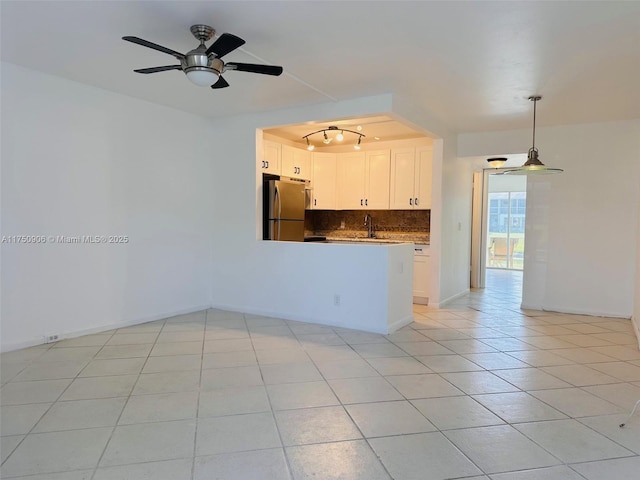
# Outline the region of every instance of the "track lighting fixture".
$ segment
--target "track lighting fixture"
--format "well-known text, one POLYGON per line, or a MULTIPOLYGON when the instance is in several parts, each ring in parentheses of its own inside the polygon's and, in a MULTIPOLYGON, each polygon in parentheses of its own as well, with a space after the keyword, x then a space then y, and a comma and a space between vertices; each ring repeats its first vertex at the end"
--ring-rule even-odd
POLYGON ((354 149, 360 150, 361 146, 360 146, 362 138, 366 136, 365 135, 356 131, 351 130, 347 129, 340 129, 335 126, 329 126, 329 127, 310 133, 302 137, 307 143, 307 150, 312 151, 315 147, 310 141, 309 137, 320 133, 323 135, 322 144, 329 145, 334 138, 338 142, 344 141, 344 132, 354 134, 358 136, 357 142, 354 146, 354 149), (337 132, 336 136, 331 136, 327 135, 327 132, 337 132))
POLYGON ((312 151, 316 148, 315 147, 314 145, 310 143, 308 138, 306 138, 307 148, 308 151, 312 151))

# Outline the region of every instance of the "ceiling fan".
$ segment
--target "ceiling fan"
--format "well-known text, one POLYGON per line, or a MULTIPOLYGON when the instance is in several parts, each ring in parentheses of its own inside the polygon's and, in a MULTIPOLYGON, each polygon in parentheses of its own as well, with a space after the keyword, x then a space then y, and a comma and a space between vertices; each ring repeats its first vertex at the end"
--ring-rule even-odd
POLYGON ((207 49, 205 42, 211 39, 216 32, 212 27, 205 25, 193 25, 190 29, 194 37, 200 41, 200 45, 194 49, 184 54, 134 36, 128 36, 122 37, 123 40, 141 45, 173 56, 179 61, 180 65, 171 65, 133 70, 137 73, 147 74, 172 70, 181 70, 186 74, 187 78, 197 85, 202 86, 210 85, 214 89, 224 88, 230 86, 221 74, 229 70, 233 70, 277 76, 283 72, 283 68, 279 66, 231 62, 225 63, 221 58, 246 43, 243 39, 228 33, 224 33, 212 44, 207 49))

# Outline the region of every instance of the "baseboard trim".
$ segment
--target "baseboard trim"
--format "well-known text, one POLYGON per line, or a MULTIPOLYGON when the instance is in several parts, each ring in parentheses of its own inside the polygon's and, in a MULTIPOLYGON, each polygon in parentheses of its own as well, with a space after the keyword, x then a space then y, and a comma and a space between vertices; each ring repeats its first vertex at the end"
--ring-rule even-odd
MULTIPOLYGON (((59 334, 59 341, 74 338, 85 335, 93 334, 150 322, 179 315, 183 315, 209 309, 211 304, 206 304, 177 310, 160 314, 156 314, 125 321, 118 322, 111 324, 84 329, 65 332, 59 334)), ((26 341, 3 344, 0 349, 2 353, 11 351, 46 344, 42 339, 34 339, 26 341)))
POLYGON ((583 315, 595 317, 603 317, 625 319, 631 319, 631 315, 627 313, 617 312, 604 312, 570 308, 566 308, 559 306, 548 305, 533 307, 521 304, 521 308, 526 309, 543 311, 548 312, 563 313, 570 314, 583 315))
POLYGON ((437 309, 443 308, 449 303, 469 293, 471 289, 466 289, 462 291, 452 296, 451 296, 444 300, 437 303, 429 303, 429 307, 430 306, 437 309))
POLYGON ((390 323, 388 326, 388 330, 387 334, 390 334, 407 325, 411 324, 414 320, 413 315, 408 316, 394 322, 390 323))
MULTIPOLYGON (((373 333, 386 334, 390 331, 387 325, 381 328, 377 328, 373 325, 369 329, 359 325, 346 325, 343 323, 327 321, 319 321, 318 319, 298 314, 292 314, 285 312, 279 312, 263 309, 243 306, 241 309, 234 305, 222 304, 212 304, 211 308, 247 314, 257 315, 288 320, 314 324, 355 330, 373 333)), ((405 321, 403 319, 397 322, 405 321)))

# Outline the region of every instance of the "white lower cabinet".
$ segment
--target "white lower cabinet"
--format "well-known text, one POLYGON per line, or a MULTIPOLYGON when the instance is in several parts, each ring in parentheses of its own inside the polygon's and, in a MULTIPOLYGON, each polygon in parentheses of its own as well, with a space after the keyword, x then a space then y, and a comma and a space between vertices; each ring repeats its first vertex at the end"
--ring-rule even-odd
POLYGON ((430 260, 429 245, 419 244, 414 245, 414 254, 413 303, 427 305, 429 300, 429 288, 430 266, 430 260))

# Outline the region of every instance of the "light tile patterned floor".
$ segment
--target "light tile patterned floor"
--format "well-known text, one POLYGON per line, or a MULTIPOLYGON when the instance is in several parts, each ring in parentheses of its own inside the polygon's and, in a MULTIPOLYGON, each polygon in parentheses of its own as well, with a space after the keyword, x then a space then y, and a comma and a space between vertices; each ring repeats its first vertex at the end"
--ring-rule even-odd
POLYGON ((589 480, 636 478, 640 467, 640 413, 623 430, 618 427, 640 396, 640 354, 629 320, 519 310, 520 273, 490 271, 488 289, 472 292, 441 311, 416 305, 415 323, 389 336, 215 310, 211 310, 3 354, 0 394, 2 477, 37 480, 194 479, 272 480, 309 478, 354 480, 397 479, 589 480))

